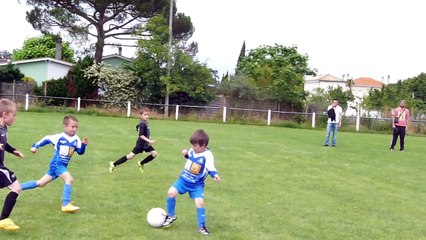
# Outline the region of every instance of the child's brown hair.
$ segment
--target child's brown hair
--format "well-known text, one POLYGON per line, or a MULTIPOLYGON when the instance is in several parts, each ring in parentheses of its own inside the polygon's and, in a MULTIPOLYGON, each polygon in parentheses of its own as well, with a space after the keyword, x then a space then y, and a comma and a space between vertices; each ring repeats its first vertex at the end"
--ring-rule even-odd
POLYGON ((64 117, 63 124, 65 125, 69 125, 71 119, 72 120, 76 122, 78 122, 78 119, 75 117, 71 115, 67 115, 64 117))
POLYGON ((190 143, 194 145, 194 144, 198 144, 199 146, 203 146, 207 147, 207 146, 209 142, 209 137, 207 133, 202 129, 197 129, 191 137, 190 139, 190 143))
POLYGON ((2 116, 3 112, 7 112, 7 113, 11 112, 15 112, 17 111, 17 107, 16 103, 11 100, 5 98, 1 98, 3 99, 0 99, 0 116, 2 116))
POLYGON ((140 114, 143 114, 145 112, 150 112, 150 109, 147 107, 142 107, 139 111, 140 114))

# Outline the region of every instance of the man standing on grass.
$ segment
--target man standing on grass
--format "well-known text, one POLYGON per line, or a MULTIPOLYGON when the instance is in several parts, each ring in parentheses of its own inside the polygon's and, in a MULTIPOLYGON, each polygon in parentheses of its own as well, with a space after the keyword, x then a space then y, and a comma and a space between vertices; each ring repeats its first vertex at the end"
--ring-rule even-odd
POLYGON ((328 118, 327 125, 326 140, 325 138, 324 146, 329 146, 329 140, 331 131, 333 131, 332 144, 330 144, 334 147, 336 147, 337 136, 338 128, 341 127, 343 111, 341 107, 338 105, 338 101, 337 99, 333 99, 332 104, 327 108, 327 112, 328 118))
POLYGON ((400 151, 404 151, 405 143, 405 138, 407 123, 409 120, 410 116, 409 111, 406 107, 406 103, 405 100, 401 100, 400 103, 399 107, 395 108, 393 111, 393 119, 392 124, 393 132, 393 136, 390 148, 390 150, 394 150, 398 137, 399 135, 400 141, 400 151))

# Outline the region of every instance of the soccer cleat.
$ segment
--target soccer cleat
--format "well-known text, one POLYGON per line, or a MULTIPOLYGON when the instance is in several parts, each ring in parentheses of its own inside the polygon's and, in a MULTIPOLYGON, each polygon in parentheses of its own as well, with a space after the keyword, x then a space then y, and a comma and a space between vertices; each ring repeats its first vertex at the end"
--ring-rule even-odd
POLYGON ((167 227, 166 228, 170 226, 171 226, 172 223, 176 220, 177 220, 177 217, 176 216, 172 217, 168 216, 167 217, 164 223, 163 222, 163 227, 167 227))
POLYGON ((4 229, 10 231, 16 231, 20 229, 20 227, 15 224, 10 218, 8 218, 0 220, 0 229, 4 229))
POLYGON ((115 167, 114 164, 114 162, 110 161, 109 166, 109 172, 112 173, 115 167))
POLYGON ((144 171, 143 165, 139 162, 137 162, 137 165, 141 173, 145 172, 144 171))
POLYGON ((61 212, 65 212, 70 213, 75 212, 79 210, 79 207, 78 206, 74 206, 72 203, 68 203, 66 206, 62 206, 61 210, 63 211, 61 212))
POLYGON ((199 227, 198 232, 205 236, 209 235, 210 233, 208 230, 205 226, 204 226, 200 228, 199 227))

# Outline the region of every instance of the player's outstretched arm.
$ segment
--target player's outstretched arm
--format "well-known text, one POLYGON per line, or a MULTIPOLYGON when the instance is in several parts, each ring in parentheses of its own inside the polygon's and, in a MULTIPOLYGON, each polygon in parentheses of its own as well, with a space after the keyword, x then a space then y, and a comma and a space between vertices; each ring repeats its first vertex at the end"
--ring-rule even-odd
POLYGON ((13 151, 13 154, 18 157, 20 158, 24 158, 24 154, 20 151, 17 150, 13 151))

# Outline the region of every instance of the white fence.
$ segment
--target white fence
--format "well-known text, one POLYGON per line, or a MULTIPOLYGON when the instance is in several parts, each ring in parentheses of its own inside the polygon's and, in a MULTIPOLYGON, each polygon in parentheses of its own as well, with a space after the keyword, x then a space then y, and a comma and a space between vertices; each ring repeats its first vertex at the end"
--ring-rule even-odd
MULTIPOLYGON (((319 126, 324 127, 327 116, 323 114, 296 112, 287 112, 270 110, 250 109, 208 106, 172 105, 142 103, 136 104, 130 101, 124 102, 112 102, 99 100, 75 98, 69 98, 45 96, 36 96, 27 94, 23 95, 17 95, 13 96, 16 101, 24 104, 24 108, 27 112, 33 105, 38 106, 34 102, 53 100, 69 101, 67 107, 71 101, 75 106, 76 112, 80 112, 83 101, 84 105, 97 104, 107 104, 114 105, 128 117, 142 105, 156 108, 158 113, 163 112, 167 106, 171 115, 165 117, 177 120, 188 118, 190 116, 196 119, 221 119, 222 123, 231 122, 238 122, 238 120, 249 122, 255 122, 260 124, 264 124, 268 126, 275 125, 285 122, 294 122, 315 128, 319 126)), ((387 128, 391 123, 391 118, 371 118, 361 117, 359 113, 356 117, 348 116, 343 119, 344 126, 353 126, 357 132, 366 129, 372 129, 374 126, 383 125, 382 128, 387 128)), ((426 124, 426 120, 420 120, 416 119, 411 122, 417 125, 419 129, 423 132, 426 124)), ((4 94, 2 97, 6 97, 4 94)))

